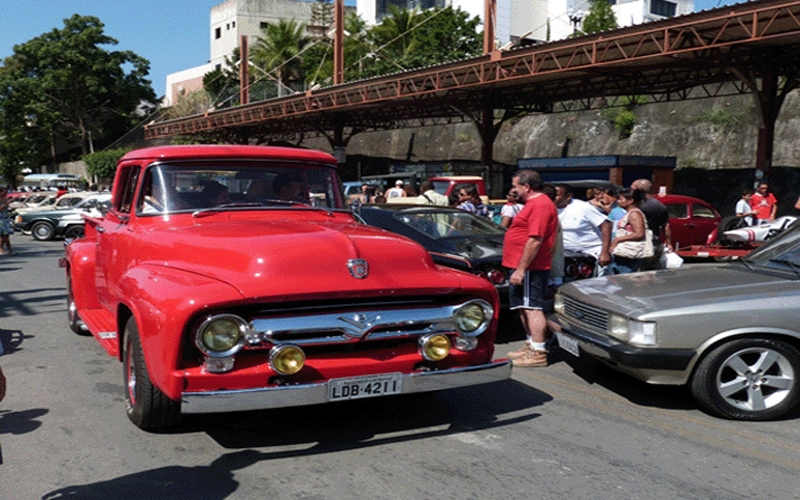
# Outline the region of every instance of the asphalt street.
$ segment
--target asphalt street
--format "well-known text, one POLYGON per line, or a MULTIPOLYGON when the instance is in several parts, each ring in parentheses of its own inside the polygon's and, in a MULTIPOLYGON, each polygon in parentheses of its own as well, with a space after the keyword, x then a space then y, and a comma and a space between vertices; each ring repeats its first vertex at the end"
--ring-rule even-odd
MULTIPOLYGON (((705 499, 800 498, 800 409, 780 421, 745 423, 716 419, 700 412, 683 388, 650 387, 589 360, 554 351, 549 368, 515 369, 511 381, 426 395, 380 398, 302 408, 187 417, 180 426, 157 433, 142 432, 127 420, 124 410, 121 362, 108 356, 93 338, 74 335, 67 326, 63 270, 56 267, 64 242, 38 242, 19 234, 12 236, 17 255, 0 257, 0 338, 6 351, 0 361, 8 379, 8 395, 0 405, 0 499, 116 499, 460 499, 705 499)), ((498 357, 520 346, 522 337, 517 321, 504 320, 497 346, 498 357)))

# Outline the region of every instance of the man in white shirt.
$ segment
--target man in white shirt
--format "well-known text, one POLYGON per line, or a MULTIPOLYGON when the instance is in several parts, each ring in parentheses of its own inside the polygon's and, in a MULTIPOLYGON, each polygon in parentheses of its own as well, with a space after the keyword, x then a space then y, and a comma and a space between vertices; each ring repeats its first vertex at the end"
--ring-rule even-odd
POLYGON ((395 183, 395 187, 391 188, 386 191, 386 197, 389 198, 405 197, 406 194, 403 188, 403 181, 398 179, 395 183))
POLYGON ((599 266, 605 266, 611 262, 611 256, 609 251, 611 224, 606 215, 591 204, 581 200, 573 199, 569 186, 563 185, 557 185, 555 203, 559 212, 559 218, 563 235, 563 247, 566 252, 578 252, 594 256, 597 260, 599 266))

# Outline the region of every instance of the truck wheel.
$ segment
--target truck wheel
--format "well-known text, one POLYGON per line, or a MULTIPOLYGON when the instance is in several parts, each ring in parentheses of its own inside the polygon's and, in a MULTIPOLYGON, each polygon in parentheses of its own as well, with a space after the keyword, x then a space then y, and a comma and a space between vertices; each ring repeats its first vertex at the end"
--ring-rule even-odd
POLYGON ((736 339, 716 348, 700 362, 690 384, 692 395, 703 409, 716 416, 741 420, 766 420, 775 418, 789 411, 800 400, 800 355, 795 348, 784 342, 763 338, 736 339))
POLYGON ((153 430, 174 425, 180 421, 180 401, 172 400, 153 384, 149 377, 135 319, 131 317, 128 321, 125 328, 124 371, 124 378, 126 409, 129 419, 138 427, 144 430, 153 430))
POLYGON ((55 232, 54 227, 49 223, 44 221, 40 221, 33 224, 31 231, 33 238, 39 241, 47 241, 52 240, 55 236, 55 232))
POLYGON ((68 268, 67 270, 66 276, 67 282, 67 289, 68 293, 67 300, 68 323, 71 330, 78 335, 86 336, 91 335, 79 315, 73 294, 73 290, 71 274, 68 268))
POLYGON ((64 235, 65 239, 78 239, 84 237, 84 229, 83 225, 75 225, 67 228, 64 235))

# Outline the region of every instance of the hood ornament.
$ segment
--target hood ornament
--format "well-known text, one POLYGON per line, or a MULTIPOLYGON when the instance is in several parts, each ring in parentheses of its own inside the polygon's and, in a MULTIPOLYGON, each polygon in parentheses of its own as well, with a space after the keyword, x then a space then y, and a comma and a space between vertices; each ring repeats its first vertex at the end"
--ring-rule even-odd
POLYGON ((357 279, 365 279, 368 275, 368 264, 366 260, 362 259, 350 259, 346 262, 351 275, 357 279))

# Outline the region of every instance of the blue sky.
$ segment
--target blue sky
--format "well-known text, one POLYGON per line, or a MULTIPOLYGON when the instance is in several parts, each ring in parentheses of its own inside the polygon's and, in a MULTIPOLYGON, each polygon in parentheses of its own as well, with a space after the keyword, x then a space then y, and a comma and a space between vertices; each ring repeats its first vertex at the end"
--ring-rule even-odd
MULTIPOLYGON (((63 28, 63 20, 75 14, 98 17, 105 24, 105 34, 118 40, 119 44, 109 50, 129 50, 150 61, 150 78, 157 95, 164 95, 166 75, 203 64, 208 60, 210 51, 209 16, 211 7, 220 4, 224 0, 0 0, 0 17, 3 25, 0 31, 0 60, 13 54, 13 46, 27 41, 51 30, 63 28)), ((733 0, 695 0, 695 10, 702 10, 735 3, 733 0)))

